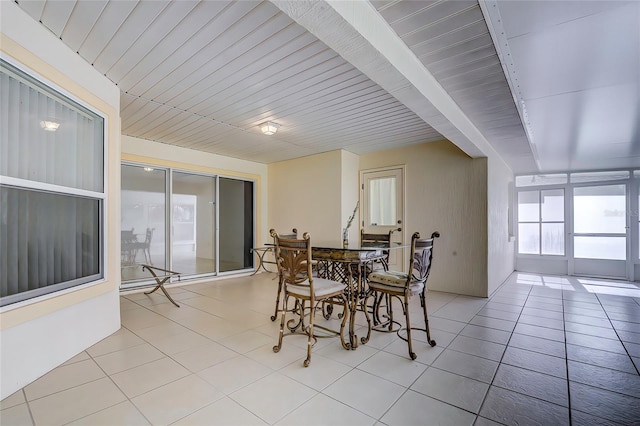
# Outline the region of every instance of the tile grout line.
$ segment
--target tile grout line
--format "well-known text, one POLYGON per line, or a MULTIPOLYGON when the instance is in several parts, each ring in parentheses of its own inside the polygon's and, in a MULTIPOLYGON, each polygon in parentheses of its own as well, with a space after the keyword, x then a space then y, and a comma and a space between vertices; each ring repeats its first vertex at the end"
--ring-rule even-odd
MULTIPOLYGON (((486 402, 489 393, 491 389, 494 385, 495 377, 499 368, 501 364, 512 337, 516 326, 528 299, 530 297, 533 286, 530 286, 529 290, 527 293, 527 297, 521 309, 517 319, 516 319, 514 327, 510 333, 509 338, 505 345, 505 350, 502 355, 495 372, 492 377, 491 383, 489 385, 487 392, 484 397, 477 415, 479 416, 486 402)), ((506 281, 495 293, 494 291, 494 295, 504 287, 506 287, 508 283, 506 281)))
POLYGON ((631 361, 635 369, 637 374, 640 375, 640 370, 638 366, 634 361, 627 347, 624 343, 619 334, 617 329, 614 325, 609 315, 598 294, 595 295, 601 306, 611 326, 619 340, 625 350, 625 352, 631 361))
POLYGON ((25 401, 29 414, 32 424, 35 425, 35 419, 33 415, 31 407, 28 400, 26 396, 25 385, 25 387, 22 388, 21 391, 25 400, 25 401))
MULTIPOLYGON (((129 396, 123 391, 113 379, 95 360, 91 354, 87 352, 87 354, 94 363, 102 370, 105 375, 122 394, 126 399, 138 412, 149 424, 153 424, 139 409, 133 402, 129 396)), ((72 421, 76 421, 82 418, 85 418, 98 413, 122 403, 120 402, 107 407, 95 412, 79 418, 72 421)))
MULTIPOLYGON (((231 394, 246 388, 250 386, 252 384, 256 382, 254 380, 254 382, 246 384, 246 385, 239 387, 241 388, 236 389, 229 393, 223 392, 223 391, 219 389, 226 399, 227 398, 228 398, 233 401, 241 407, 249 412, 266 423, 269 423, 266 419, 262 418, 259 414, 252 411, 247 407, 243 405, 238 401, 231 397, 231 394)), ((313 391, 317 393, 309 399, 301 404, 302 405, 319 394, 322 394, 328 397, 329 396, 325 394, 321 391, 315 390, 317 389, 312 388, 304 383, 298 381, 283 374, 283 377, 284 376, 301 384, 302 385, 307 387, 313 391)), ((281 368, 281 369, 276 370, 264 364, 260 363, 257 361, 259 364, 264 366, 270 369, 271 371, 268 375, 256 380, 256 381, 273 374, 276 373, 282 374, 283 373, 279 373, 280 370, 294 363, 299 362, 299 360, 295 360, 281 368)), ((202 335, 204 337, 211 341, 211 342, 220 344, 224 347, 234 352, 239 356, 247 357, 246 356, 246 354, 243 354, 239 353, 231 348, 229 348, 220 343, 213 340, 206 336, 202 335)), ((135 301, 131 301, 142 307, 148 310, 164 317, 174 322, 172 319, 154 311, 148 307, 137 303, 135 301)), ((135 333, 135 331, 127 329, 131 332, 147 343, 154 347, 156 347, 154 345, 142 337, 135 333)), ((210 313, 202 310, 191 306, 192 308, 213 316, 217 317, 216 315, 210 313)), ((288 412, 281 417, 283 418, 278 419, 276 422, 281 420, 292 412, 296 410, 295 409, 288 412)), ((206 407, 202 407, 192 413, 187 414, 182 418, 185 418, 206 407)), ((200 335, 202 334, 196 332, 185 326, 179 323, 177 323, 177 324, 186 328, 191 331, 200 335)), ((208 298, 210 296, 199 294, 199 297, 206 297, 208 298)), ((193 375, 200 377, 197 373, 189 372, 193 375)), ((212 404, 207 404, 207 406, 211 405, 220 400, 216 400, 211 403, 212 404)), ((173 360, 173 358, 168 354, 164 354, 168 357, 173 360)), ((354 367, 348 366, 352 369, 349 371, 351 371, 356 368, 354 367)), ((177 379, 169 383, 172 383, 181 379, 177 379)), ((340 379, 338 377, 334 382, 340 379)), ((161 351, 163 353, 165 353, 160 350, 161 349, 155 348, 161 351)), ((180 420, 182 419, 177 419, 176 422, 180 420)), ((212 298, 212 299, 217 300, 219 299, 212 298)), ((150 390, 146 392, 145 393, 152 391, 150 390)), ((350 408, 355 409, 354 407, 350 407, 350 408)), ((331 385, 327 385, 325 388, 327 387, 331 385)), ((218 317, 219 318, 225 319, 221 317, 218 317)), ((366 415, 370 418, 371 416, 366 415)), ((300 407, 296 407, 296 409, 298 408, 300 407)), ((251 358, 246 357, 249 359, 251 358)), ((348 371, 347 373, 344 374, 348 374, 348 371)), ((224 303, 226 302, 221 302, 224 303)))
POLYGON ((563 288, 561 291, 562 308, 563 328, 564 341, 565 359, 566 383, 567 395, 568 399, 567 404, 568 402, 569 425, 571 426, 573 424, 573 420, 571 402, 571 391, 569 369, 569 362, 567 336, 566 324, 565 309, 565 291, 563 288))

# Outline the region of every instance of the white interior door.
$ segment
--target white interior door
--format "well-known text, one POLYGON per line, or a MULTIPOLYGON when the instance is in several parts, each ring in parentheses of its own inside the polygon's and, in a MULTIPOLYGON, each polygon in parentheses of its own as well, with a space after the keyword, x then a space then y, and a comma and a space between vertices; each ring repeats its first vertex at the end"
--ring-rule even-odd
POLYGON ((573 244, 574 274, 579 275, 596 276, 620 278, 627 278, 627 261, 629 257, 629 246, 628 242, 629 234, 627 190, 627 184, 581 186, 573 188, 573 231, 572 240, 573 244))
MULTIPOLYGON (((362 227, 366 233, 385 234, 392 230, 392 242, 402 243, 404 239, 404 169, 400 167, 386 169, 379 169, 361 172, 361 197, 362 227)), ((402 249, 390 250, 389 266, 394 269, 402 269, 404 256, 402 249)))

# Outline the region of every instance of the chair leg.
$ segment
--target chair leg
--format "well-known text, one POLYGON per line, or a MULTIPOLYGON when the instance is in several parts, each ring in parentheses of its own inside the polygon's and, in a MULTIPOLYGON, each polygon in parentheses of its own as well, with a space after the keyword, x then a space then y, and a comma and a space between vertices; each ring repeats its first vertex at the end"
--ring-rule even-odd
POLYGON ((342 300, 344 308, 342 318, 340 329, 340 338, 343 348, 348 350, 352 349, 350 342, 346 342, 344 335, 344 330, 347 320, 350 316, 349 309, 349 302, 346 296, 343 293, 340 297, 342 300))
POLYGON ((283 299, 283 308, 281 311, 281 321, 278 340, 278 344, 272 348, 275 353, 278 353, 282 347, 282 343, 284 334, 285 318, 287 310, 288 298, 287 294, 283 299))
POLYGON ((432 340, 430 334, 430 330, 429 326, 427 309, 426 298, 426 286, 425 289, 420 294, 420 298, 423 309, 425 325, 425 329, 427 337, 427 341, 430 345, 432 347, 436 346, 436 344, 435 340, 432 340))
POLYGON ((374 318, 374 325, 376 326, 382 324, 382 320, 380 319, 380 315, 379 310, 382 302, 382 298, 386 296, 381 292, 375 292, 373 293, 374 299, 372 309, 373 316, 374 318))
POLYGON ((271 321, 275 321, 277 317, 278 311, 278 307, 280 299, 280 295, 282 290, 282 280, 283 279, 279 278, 278 283, 278 289, 276 299, 274 314, 271 317, 271 321))
POLYGON ((393 298, 394 297, 389 294, 385 294, 385 302, 387 306, 387 315, 389 322, 389 328, 388 326, 389 331, 392 331, 394 322, 393 315, 393 298))
POLYGON ((308 367, 310 365, 311 357, 313 334, 314 323, 316 308, 313 299, 310 302, 310 310, 309 325, 307 329, 308 336, 307 353, 307 357, 303 363, 304 367, 308 367))
POLYGON ((365 315, 365 316, 367 323, 367 334, 366 336, 361 338, 361 342, 362 344, 366 344, 369 340, 371 336, 372 328, 372 322, 367 307, 367 303, 368 296, 364 296, 361 300, 361 308, 365 315))
POLYGON ((411 328, 410 320, 409 305, 409 297, 408 293, 405 293, 404 298, 404 304, 403 309, 405 314, 406 320, 407 339, 409 352, 409 355, 412 360, 416 360, 417 356, 413 351, 412 347, 411 328))

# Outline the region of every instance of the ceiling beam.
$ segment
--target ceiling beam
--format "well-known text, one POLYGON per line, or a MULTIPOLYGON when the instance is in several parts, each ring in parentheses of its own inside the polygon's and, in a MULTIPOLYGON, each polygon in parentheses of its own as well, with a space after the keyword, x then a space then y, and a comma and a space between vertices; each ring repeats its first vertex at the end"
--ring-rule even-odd
POLYGON ((397 35, 384 19, 368 1, 314 0, 271 0, 276 6, 405 105, 441 134, 455 144, 470 157, 484 157, 497 154, 488 141, 408 47, 397 35))

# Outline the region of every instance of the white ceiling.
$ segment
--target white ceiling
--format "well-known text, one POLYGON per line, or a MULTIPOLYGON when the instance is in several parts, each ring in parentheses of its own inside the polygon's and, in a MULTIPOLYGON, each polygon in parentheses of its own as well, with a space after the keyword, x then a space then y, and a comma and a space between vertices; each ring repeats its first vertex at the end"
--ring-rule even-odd
POLYGON ((572 170, 602 168, 640 167, 640 1, 549 1, 498 1, 497 6, 513 63, 511 75, 516 77, 517 85, 516 96, 526 109, 530 125, 530 138, 533 142, 542 170, 572 170))
POLYGON ((638 140, 640 21, 640 2, 539 2, 415 1, 329 2, 317 0, 231 1, 21 0, 18 5, 121 88, 121 110, 123 134, 223 155, 267 163, 343 148, 357 154, 441 139, 443 135, 472 157, 484 156, 491 150, 497 151, 515 172, 608 168, 640 166, 640 144, 638 140), (268 119, 282 125, 275 136, 262 136, 257 126, 268 119))

